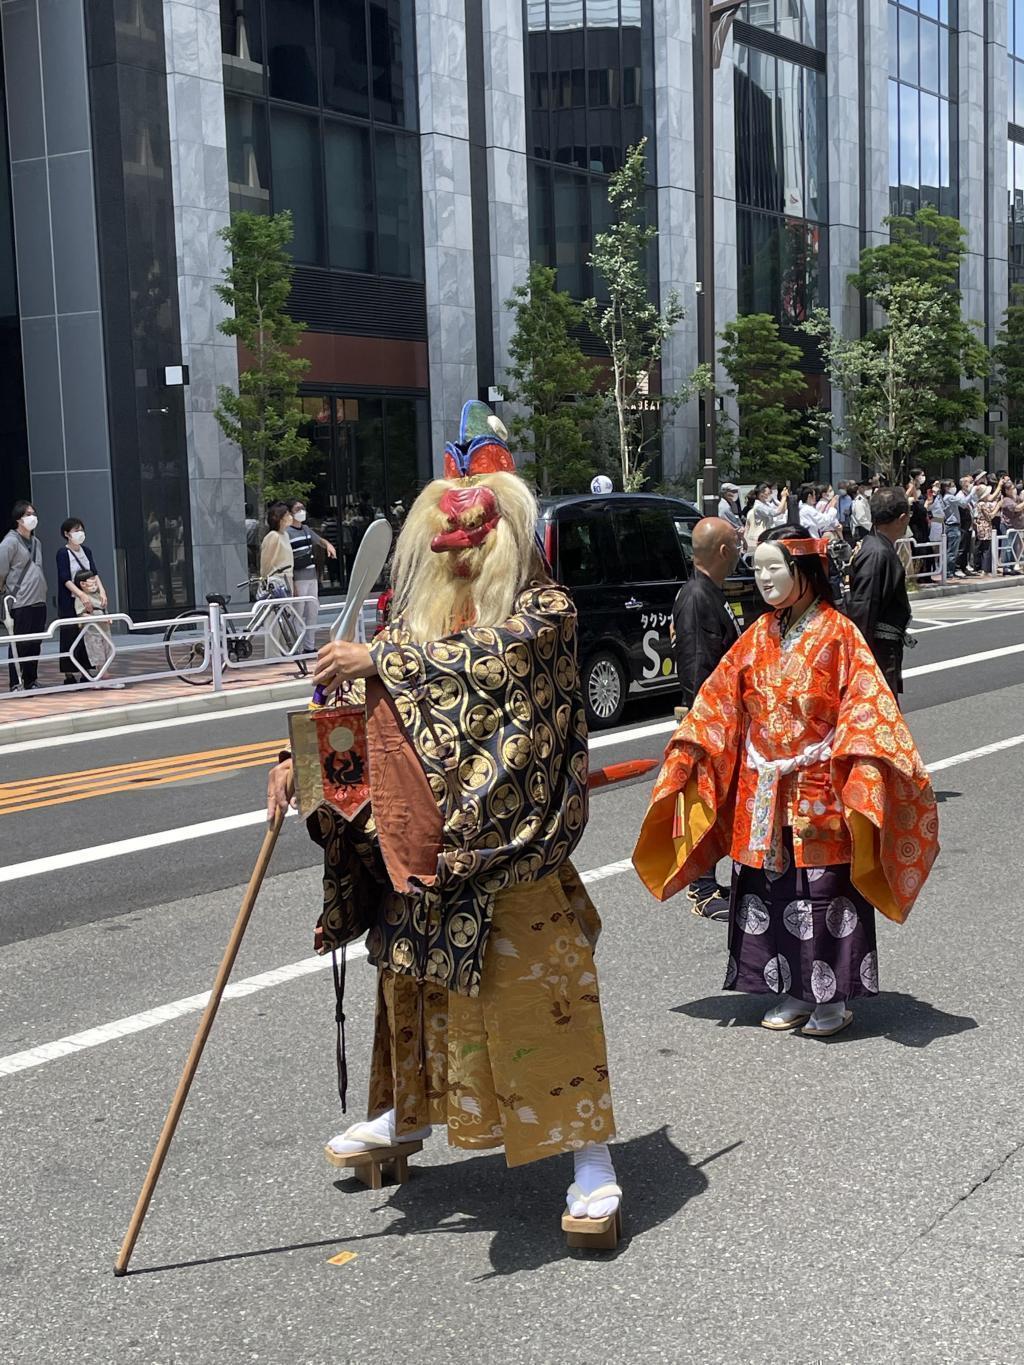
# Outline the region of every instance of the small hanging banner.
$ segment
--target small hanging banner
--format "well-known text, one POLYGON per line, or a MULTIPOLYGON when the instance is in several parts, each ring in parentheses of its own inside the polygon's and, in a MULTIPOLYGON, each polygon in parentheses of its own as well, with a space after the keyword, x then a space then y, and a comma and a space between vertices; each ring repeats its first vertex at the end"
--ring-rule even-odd
POLYGON ((366 715, 364 706, 345 699, 329 706, 290 713, 289 724, 297 800, 300 813, 305 819, 326 803, 349 821, 370 802, 367 759, 366 715))

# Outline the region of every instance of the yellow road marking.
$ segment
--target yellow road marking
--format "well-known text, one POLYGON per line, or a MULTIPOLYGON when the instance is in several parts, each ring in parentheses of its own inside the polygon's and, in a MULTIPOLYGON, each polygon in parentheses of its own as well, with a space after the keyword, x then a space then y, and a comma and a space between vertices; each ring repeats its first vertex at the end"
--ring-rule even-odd
POLYGON ((281 747, 277 741, 263 741, 255 743, 144 760, 134 760, 130 762, 50 776, 29 778, 0 784, 0 795, 30 790, 38 788, 46 789, 56 781, 75 781, 96 777, 106 777, 159 765, 165 768, 192 764, 200 760, 225 757, 232 755, 243 756, 257 752, 263 753, 271 749, 277 750, 281 747))
POLYGON ((236 770, 266 765, 275 758, 281 746, 278 741, 265 741, 260 743, 163 758, 150 759, 80 772, 0 784, 0 815, 20 813, 102 796, 162 786, 206 776, 226 774, 236 770))

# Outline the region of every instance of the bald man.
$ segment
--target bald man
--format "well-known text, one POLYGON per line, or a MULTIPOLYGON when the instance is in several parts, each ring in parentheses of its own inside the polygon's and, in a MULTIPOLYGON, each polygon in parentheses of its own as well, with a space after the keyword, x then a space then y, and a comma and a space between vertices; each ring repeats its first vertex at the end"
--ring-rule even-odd
MULTIPOLYGON (((673 608, 674 645, 683 703, 689 709, 700 688, 739 636, 738 624, 727 603, 724 588, 727 579, 735 570, 740 552, 739 533, 723 518, 705 517, 695 525, 692 537, 694 574, 681 586, 673 608)), ((700 879, 688 889, 695 913, 709 919, 725 919, 728 911, 728 894, 720 888, 713 874, 700 879)))

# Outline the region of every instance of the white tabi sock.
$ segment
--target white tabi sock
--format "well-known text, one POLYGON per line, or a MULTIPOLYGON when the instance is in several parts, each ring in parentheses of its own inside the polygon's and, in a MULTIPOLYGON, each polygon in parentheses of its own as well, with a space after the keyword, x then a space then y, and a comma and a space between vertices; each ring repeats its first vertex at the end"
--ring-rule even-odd
POLYGON ((781 994, 763 1017, 764 1022, 779 1024, 789 1023, 799 1018, 810 1014, 813 1008, 812 1004, 787 994, 781 994))
POLYGON ((825 1030, 833 1028, 842 1022, 846 1009, 846 1000, 839 999, 817 1005, 807 1023, 804 1027, 806 1031, 825 1030))
MULTIPOLYGON (((602 1186, 615 1185, 615 1173, 609 1149, 606 1144, 590 1144, 574 1153, 574 1183, 581 1195, 588 1196, 602 1186)), ((575 1197, 571 1192, 567 1199, 568 1212, 574 1217, 602 1218, 615 1212, 619 1204, 619 1195, 610 1195, 597 1200, 575 1197)))
POLYGON ((397 1136, 395 1126, 395 1110, 391 1109, 372 1120, 358 1123, 329 1140, 327 1145, 340 1156, 371 1150, 377 1146, 384 1146, 404 1142, 422 1141, 430 1137, 432 1129, 429 1125, 413 1133, 397 1136))

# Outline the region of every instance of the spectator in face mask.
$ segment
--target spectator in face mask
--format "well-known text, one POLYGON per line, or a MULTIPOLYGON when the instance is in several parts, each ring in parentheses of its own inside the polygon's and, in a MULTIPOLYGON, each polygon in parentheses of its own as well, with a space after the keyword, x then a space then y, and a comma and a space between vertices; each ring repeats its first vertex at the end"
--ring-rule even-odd
MULTIPOLYGON (((99 577, 93 553, 87 544, 84 523, 78 517, 68 517, 60 528, 65 543, 57 553, 57 607, 59 619, 64 620, 76 616, 77 606, 80 602, 86 615, 91 615, 95 611, 106 612, 108 607, 107 594, 99 577), (96 577, 100 606, 96 607, 76 583, 76 574, 87 571, 96 577)), ((75 647, 79 636, 79 627, 74 625, 60 627, 60 660, 65 684, 73 684, 82 680, 88 660, 85 650, 75 647)))
MULTIPOLYGON (((930 505, 931 532, 933 541, 940 541, 944 529, 946 538, 946 578, 962 577, 966 575, 956 567, 961 538, 960 509, 955 495, 956 489, 952 481, 944 480, 939 485, 930 505)), ((935 581, 941 581, 941 573, 937 572, 932 576, 935 581)))
POLYGON ((851 517, 854 538, 855 542, 859 542, 872 530, 873 520, 871 505, 871 492, 869 484, 863 483, 858 486, 857 496, 854 500, 851 517))
MULTIPOLYGON (((10 635, 31 634, 43 631, 46 623, 48 590, 43 567, 41 544, 35 532, 39 520, 31 503, 23 500, 15 503, 11 515, 12 527, 0 542, 0 602, 4 621, 10 635)), ((37 686, 38 659, 42 641, 33 641, 9 647, 9 675, 11 691, 32 690, 37 686)))

